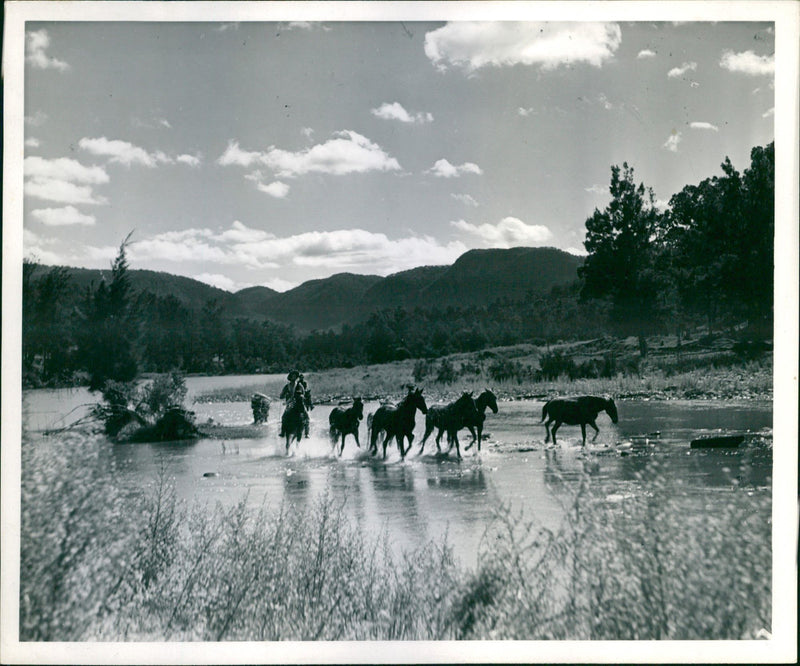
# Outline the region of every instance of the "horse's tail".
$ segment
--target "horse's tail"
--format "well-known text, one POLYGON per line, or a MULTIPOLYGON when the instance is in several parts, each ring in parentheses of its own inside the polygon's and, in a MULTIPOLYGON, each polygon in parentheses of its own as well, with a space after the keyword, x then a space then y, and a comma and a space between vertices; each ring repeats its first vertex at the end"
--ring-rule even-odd
POLYGON ((548 411, 550 403, 550 400, 543 405, 542 412, 542 417, 540 422, 544 422, 547 416, 548 411))

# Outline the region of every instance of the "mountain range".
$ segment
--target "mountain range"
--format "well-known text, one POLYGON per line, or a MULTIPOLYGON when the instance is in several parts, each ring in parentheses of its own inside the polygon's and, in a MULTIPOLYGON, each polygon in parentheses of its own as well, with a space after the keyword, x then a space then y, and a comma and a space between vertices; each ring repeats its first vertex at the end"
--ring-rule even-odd
MULTIPOLYGON (((582 258, 554 248, 517 247, 509 249, 470 250, 459 257, 452 265, 424 266, 385 276, 338 273, 327 278, 310 280, 286 292, 279 292, 263 286, 250 287, 231 293, 190 278, 146 270, 129 270, 133 288, 161 296, 172 295, 188 308, 198 310, 211 298, 223 307, 224 316, 231 318, 242 317, 272 321, 293 325, 302 330, 323 330, 337 327, 344 323, 354 324, 366 318, 375 310, 400 306, 405 308, 486 305, 500 298, 519 300, 529 292, 545 294, 554 286, 567 284, 577 279, 577 269, 583 262, 582 258)), ((68 268, 75 299, 93 283, 110 279, 110 270, 68 268)))

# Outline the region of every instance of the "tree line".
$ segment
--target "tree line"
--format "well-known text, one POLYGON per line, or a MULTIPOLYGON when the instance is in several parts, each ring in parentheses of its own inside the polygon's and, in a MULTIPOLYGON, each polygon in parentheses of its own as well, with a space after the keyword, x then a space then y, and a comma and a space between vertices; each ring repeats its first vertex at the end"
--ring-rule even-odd
POLYGON ((774 206, 774 147, 773 143, 751 150, 751 165, 740 175, 727 158, 722 164, 722 174, 685 187, 671 198, 667 210, 658 210, 652 190, 635 182, 633 167, 611 166, 610 203, 586 219, 586 259, 572 284, 555 287, 546 295, 529 292, 521 301, 501 298, 481 306, 392 308, 375 311, 364 321, 343 325, 340 329, 303 333, 291 326, 268 321, 227 317, 222 306, 212 299, 198 309, 190 309, 173 296, 161 296, 132 289, 126 252, 130 236, 123 241, 112 265, 110 279, 89 286, 76 306, 66 297, 71 286, 68 270, 60 267, 45 269, 29 258, 23 262, 23 385, 32 386, 87 382, 92 389, 101 388, 107 378, 127 382, 141 372, 230 373, 282 372, 292 365, 309 370, 387 362, 407 358, 428 358, 510 344, 593 338, 605 335, 639 335, 642 356, 647 353, 647 337, 668 331, 679 335, 701 324, 712 330, 746 324, 749 336, 769 337, 772 325, 774 206))

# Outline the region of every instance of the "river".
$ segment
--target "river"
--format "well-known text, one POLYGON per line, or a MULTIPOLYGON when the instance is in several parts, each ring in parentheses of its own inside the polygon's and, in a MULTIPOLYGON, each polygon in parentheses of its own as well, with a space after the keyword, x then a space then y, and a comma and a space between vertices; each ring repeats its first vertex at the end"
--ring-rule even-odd
MULTIPOLYGON (((187 444, 110 444, 118 483, 130 489, 145 488, 154 483, 160 467, 165 464, 179 498, 190 503, 231 505, 244 498, 252 507, 310 506, 324 493, 344 501, 344 510, 371 535, 386 530, 396 548, 413 548, 446 535, 458 559, 473 566, 484 531, 498 505, 504 504, 551 529, 563 518, 563 501, 587 472, 611 502, 645 490, 639 474, 658 461, 659 472, 679 481, 697 496, 697 511, 704 510, 734 484, 744 484, 754 492, 771 492, 772 448, 760 437, 736 450, 690 450, 689 441, 706 433, 751 431, 765 435, 771 445, 772 403, 767 401, 618 401, 619 421, 615 426, 603 412, 598 418, 599 436, 583 449, 579 427, 561 426, 557 446, 544 445, 544 427, 540 424, 542 403, 534 400, 500 401, 498 414, 487 413, 482 452, 466 451, 462 460, 438 455, 431 437, 422 456, 418 454, 425 418, 418 413, 414 450, 402 461, 394 446, 385 460, 366 451, 366 425, 362 423, 360 450, 349 436, 341 459, 333 453, 328 435, 328 416, 332 406, 318 405, 311 413, 311 433, 288 458, 277 436, 278 403, 274 403, 262 437, 254 439, 200 440, 187 444)), ((24 425, 31 434, 31 445, 46 447, 55 435, 45 436, 40 431, 75 421, 95 398, 84 389, 24 391, 24 425)), ((192 404, 200 425, 211 419, 221 425, 246 425, 253 422, 249 402, 192 404)), ((253 385, 253 376, 186 379, 190 398, 212 388, 253 385)), ((366 403, 365 415, 377 409, 377 403, 366 403)), ((462 451, 470 436, 462 430, 462 451)))

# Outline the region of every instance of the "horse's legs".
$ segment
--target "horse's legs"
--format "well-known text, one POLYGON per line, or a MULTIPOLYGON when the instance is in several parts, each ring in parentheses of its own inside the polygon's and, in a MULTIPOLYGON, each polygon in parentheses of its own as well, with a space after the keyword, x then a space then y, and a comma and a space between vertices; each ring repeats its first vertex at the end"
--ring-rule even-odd
POLYGON ((481 448, 481 444, 483 427, 483 423, 481 421, 477 426, 477 438, 478 452, 480 452, 481 448))
POLYGON ((582 446, 585 446, 586 442, 586 423, 581 422, 583 423, 579 424, 581 425, 582 439, 582 446))
MULTIPOLYGON (((545 443, 549 441, 551 436, 551 432, 549 427, 552 422, 553 421, 549 418, 544 424, 546 430, 546 434, 545 443)), ((554 426, 552 435, 555 445, 555 430, 558 428, 554 426)))
POLYGON ((437 452, 441 452, 440 444, 440 440, 443 432, 443 428, 439 428, 437 435, 435 440, 437 448, 437 452))
MULTIPOLYGON (((554 445, 556 445, 556 432, 561 425, 561 421, 556 421, 552 427, 549 431, 549 434, 552 435, 552 440, 554 445)), ((545 426, 547 430, 547 422, 545 426)), ((547 438, 545 441, 547 442, 547 438)))
POLYGON ((359 436, 358 435, 358 430, 356 429, 353 433, 356 443, 357 447, 360 448, 359 436))
MULTIPOLYGON (((472 441, 465 447, 465 451, 468 451, 475 443, 477 441, 475 428, 473 425, 466 425, 472 437, 472 441)), ((480 429, 480 426, 477 427, 480 429)), ((480 450, 480 444, 479 447, 480 450)))
POLYGON ((434 425, 426 420, 426 425, 425 432, 423 437, 418 455, 422 453, 427 439, 430 435, 434 429, 434 425))
POLYGON ((382 448, 383 446, 383 458, 385 461, 386 457, 386 454, 387 444, 391 436, 391 435, 387 430, 386 436, 383 441, 382 448))
POLYGON ((459 441, 457 435, 457 430, 454 429, 452 432, 448 432, 448 438, 450 441, 450 448, 452 448, 452 444, 455 443, 457 454, 458 460, 461 460, 459 441))
POLYGON ((592 441, 595 441, 599 433, 599 429, 596 425, 595 421, 592 421, 588 423, 590 424, 595 431, 595 434, 592 441))

